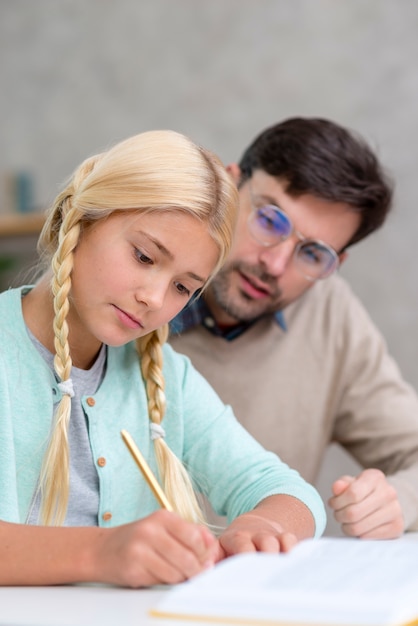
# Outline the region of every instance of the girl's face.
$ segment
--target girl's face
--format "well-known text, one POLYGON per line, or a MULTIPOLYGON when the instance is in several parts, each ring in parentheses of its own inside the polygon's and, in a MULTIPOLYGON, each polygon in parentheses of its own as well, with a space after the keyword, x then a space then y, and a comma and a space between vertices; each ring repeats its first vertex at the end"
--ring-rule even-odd
POLYGON ((187 303, 193 294, 206 283, 220 255, 217 246, 207 231, 207 226, 190 215, 172 209, 172 211, 141 214, 130 212, 115 212, 107 219, 94 224, 83 233, 74 254, 74 266, 72 274, 71 305, 68 317, 70 344, 77 343, 77 351, 86 345, 86 349, 97 350, 101 343, 113 346, 119 346, 145 335, 170 321, 187 303))

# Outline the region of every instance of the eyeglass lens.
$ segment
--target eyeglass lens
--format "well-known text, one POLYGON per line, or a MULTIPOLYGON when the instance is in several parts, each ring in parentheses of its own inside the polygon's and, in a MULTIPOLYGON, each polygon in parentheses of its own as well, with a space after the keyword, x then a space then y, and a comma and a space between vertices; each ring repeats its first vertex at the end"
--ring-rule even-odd
POLYGON ((273 205, 266 205, 256 209, 252 215, 251 225, 254 236, 262 243, 266 245, 274 244, 281 240, 284 240, 290 236, 293 229, 289 219, 286 214, 273 205))
MULTIPOLYGON (((255 239, 266 246, 274 245, 287 239, 293 233, 293 226, 287 215, 277 207, 273 205, 266 205, 254 209, 249 218, 249 228, 255 239)), ((338 263, 338 258, 335 252, 326 245, 314 240, 306 240, 298 243, 295 249, 295 259, 300 270, 306 277, 311 279, 324 278, 330 274, 335 268, 338 263)))

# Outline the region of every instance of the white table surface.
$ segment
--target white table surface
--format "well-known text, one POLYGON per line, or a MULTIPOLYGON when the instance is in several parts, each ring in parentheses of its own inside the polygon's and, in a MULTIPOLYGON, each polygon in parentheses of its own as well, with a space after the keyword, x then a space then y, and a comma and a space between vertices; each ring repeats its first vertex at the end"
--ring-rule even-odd
MULTIPOLYGON (((0 626, 203 626, 201 622, 153 618, 148 613, 149 609, 156 607, 159 601, 167 591, 161 588, 136 590, 116 588, 117 587, 75 585, 74 586, 28 587, 0 587, 0 626)), ((218 626, 223 626, 221 622, 217 622, 218 626)))
MULTIPOLYGON (((165 592, 161 589, 134 590, 103 586, 93 586, 77 585, 73 586, 27 587, 0 587, 0 626, 7 626, 150 626, 157 626, 159 620, 149 617, 148 610, 155 605, 165 592)), ((168 621, 164 620, 166 626, 168 621)))
MULTIPOLYGON (((154 588, 137 590, 125 589, 110 586, 92 585, 75 585, 69 586, 34 587, 0 587, 0 626, 195 626, 193 621, 171 620, 152 618, 148 613, 149 609, 156 607, 169 588, 161 586, 154 588)), ((400 541, 418 540, 418 533, 407 533, 400 541)))

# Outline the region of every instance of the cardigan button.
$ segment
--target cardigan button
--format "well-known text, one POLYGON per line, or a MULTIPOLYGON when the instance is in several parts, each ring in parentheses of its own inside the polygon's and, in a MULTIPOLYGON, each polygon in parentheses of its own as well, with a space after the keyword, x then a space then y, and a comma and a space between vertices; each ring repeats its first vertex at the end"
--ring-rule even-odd
POLYGON ((112 517, 112 513, 110 512, 106 512, 102 515, 102 519, 105 521, 110 521, 112 517))
POLYGON ((95 399, 92 397, 88 397, 86 401, 89 406, 92 407, 95 405, 95 399))
POLYGON ((106 464, 106 458, 104 457, 100 457, 97 459, 97 463, 100 467, 104 467, 106 464))

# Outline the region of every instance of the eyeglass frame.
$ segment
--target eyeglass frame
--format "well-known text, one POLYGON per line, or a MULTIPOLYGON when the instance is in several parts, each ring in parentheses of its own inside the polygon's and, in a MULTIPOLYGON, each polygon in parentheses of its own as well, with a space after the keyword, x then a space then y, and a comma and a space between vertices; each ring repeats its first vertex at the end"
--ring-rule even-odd
POLYGON ((251 235, 257 242, 265 247, 273 247, 287 240, 294 235, 299 239, 292 252, 292 258, 296 256, 303 245, 311 243, 316 244, 326 249, 334 260, 330 270, 322 275, 315 277, 307 275, 296 265, 299 272, 309 281, 322 280, 327 278, 338 269, 340 262, 339 255, 333 247, 319 239, 306 238, 300 231, 296 230, 291 219, 284 210, 275 203, 266 202, 261 206, 256 205, 251 183, 248 179, 248 184, 250 195, 251 211, 247 220, 248 229, 251 235), (288 235, 282 237, 277 241, 273 243, 268 243, 257 238, 252 229, 250 221, 257 211, 267 206, 271 208, 280 215, 284 216, 288 222, 290 227, 290 231, 288 235))

